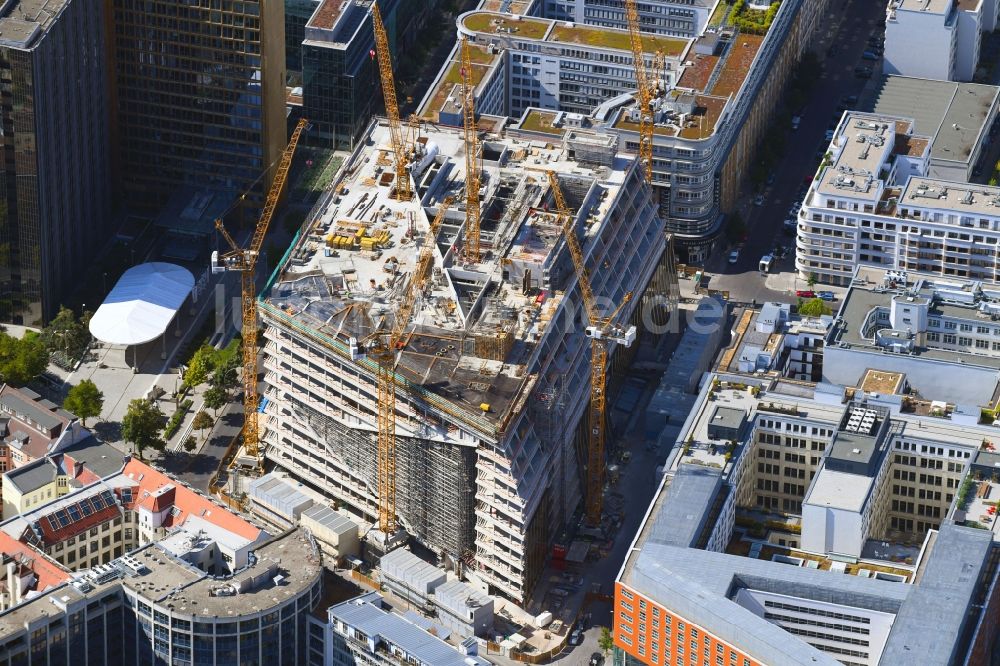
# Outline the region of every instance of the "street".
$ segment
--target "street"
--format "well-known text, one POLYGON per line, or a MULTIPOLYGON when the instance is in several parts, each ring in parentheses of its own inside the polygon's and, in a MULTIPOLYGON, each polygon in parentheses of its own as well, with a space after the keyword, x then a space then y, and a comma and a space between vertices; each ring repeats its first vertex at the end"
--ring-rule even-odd
POLYGON ((812 49, 820 58, 824 70, 801 114, 799 130, 788 129, 788 151, 773 173, 773 182, 765 188, 763 206, 752 205, 753 192, 748 189, 743 197, 739 212, 747 226, 747 237, 736 264, 728 264, 729 248, 714 253, 705 264, 709 275, 708 288, 729 291, 733 300, 742 302, 776 300, 795 302, 794 289, 806 289, 805 281, 791 279, 784 290, 769 289, 758 270, 759 259, 780 244, 790 249, 785 258, 777 262, 774 272, 790 272, 794 270, 794 236, 784 233, 783 222, 795 216, 790 208, 795 201, 801 201, 802 188, 814 174, 828 143, 824 137, 825 131, 839 123, 842 112, 837 110, 845 96, 860 96, 869 80, 855 77, 854 69, 861 64, 872 67, 878 76, 882 63, 861 60, 868 37, 881 30, 877 23, 884 16, 885 4, 853 0, 843 5, 831 6, 822 25, 828 28, 815 36, 812 49), (829 49, 835 45, 832 58, 829 49))

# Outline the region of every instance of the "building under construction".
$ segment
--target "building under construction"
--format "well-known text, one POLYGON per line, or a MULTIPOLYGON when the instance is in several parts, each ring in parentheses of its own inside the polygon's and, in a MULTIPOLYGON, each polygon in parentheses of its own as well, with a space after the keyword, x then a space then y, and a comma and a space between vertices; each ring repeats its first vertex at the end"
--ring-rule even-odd
MULTIPOLYGON (((574 269, 555 210, 546 171, 555 171, 572 211, 596 294, 613 308, 634 293, 620 317, 636 323, 665 315, 652 306, 655 296, 667 295, 672 270, 668 241, 635 158, 621 154, 615 137, 576 130, 548 144, 504 129, 501 119, 483 117, 479 124, 482 137, 480 260, 470 265, 465 258, 465 204, 445 209, 433 246, 433 268, 421 287, 405 337, 396 350, 396 510, 400 526, 483 589, 523 602, 540 575, 551 540, 580 504, 586 437, 581 428, 589 397, 590 347, 574 269)), ((417 264, 419 252, 444 201, 465 201, 465 143, 462 131, 430 125, 411 129, 413 200, 400 202, 393 196, 395 171, 388 125, 376 121, 358 144, 329 199, 315 210, 261 298, 260 310, 265 327, 262 445, 266 459, 372 522, 376 516, 377 363, 365 353, 366 340, 390 325, 417 264)), ((627 361, 624 351, 611 357, 612 371, 627 361)))

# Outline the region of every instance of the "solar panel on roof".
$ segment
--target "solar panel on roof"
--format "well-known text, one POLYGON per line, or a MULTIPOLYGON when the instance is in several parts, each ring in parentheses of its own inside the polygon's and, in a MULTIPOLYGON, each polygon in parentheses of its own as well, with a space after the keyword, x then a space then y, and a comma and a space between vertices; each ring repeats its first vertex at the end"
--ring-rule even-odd
POLYGON ((93 512, 93 508, 89 502, 84 501, 79 503, 79 506, 84 516, 90 516, 93 512))
POLYGON ((99 511, 103 509, 105 505, 104 506, 104 501, 103 496, 99 495, 91 498, 91 501, 93 505, 95 510, 99 511))
POLYGON ((70 524, 69 517, 64 512, 60 512, 57 516, 58 521, 61 528, 65 528, 70 524))
POLYGON ((53 521, 53 516, 50 515, 45 517, 48 523, 51 530, 55 531, 57 528, 53 521))
POLYGON ((77 505, 71 505, 68 509, 68 514, 72 522, 77 521, 81 519, 81 515, 79 509, 77 505))

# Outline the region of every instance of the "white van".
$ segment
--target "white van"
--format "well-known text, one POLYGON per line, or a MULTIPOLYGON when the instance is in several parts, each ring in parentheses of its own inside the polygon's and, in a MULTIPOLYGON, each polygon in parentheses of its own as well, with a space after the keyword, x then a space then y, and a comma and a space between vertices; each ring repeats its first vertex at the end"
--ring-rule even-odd
POLYGON ((774 258, 772 254, 768 254, 761 257, 759 264, 759 270, 762 274, 770 272, 773 266, 774 258))

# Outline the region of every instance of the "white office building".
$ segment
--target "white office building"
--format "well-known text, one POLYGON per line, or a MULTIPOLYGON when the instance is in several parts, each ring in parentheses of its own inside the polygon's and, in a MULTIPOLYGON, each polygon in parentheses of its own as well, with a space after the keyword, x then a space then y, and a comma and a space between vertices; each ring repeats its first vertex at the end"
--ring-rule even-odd
POLYGON ((993 32, 997 19, 997 0, 890 0, 887 10, 883 73, 943 80, 971 81, 979 64, 982 32, 993 32))

